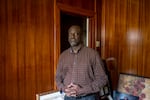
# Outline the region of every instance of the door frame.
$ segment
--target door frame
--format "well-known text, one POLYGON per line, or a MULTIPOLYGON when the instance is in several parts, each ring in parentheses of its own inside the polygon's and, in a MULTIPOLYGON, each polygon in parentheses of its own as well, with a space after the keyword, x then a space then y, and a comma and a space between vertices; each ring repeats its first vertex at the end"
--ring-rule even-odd
MULTIPOLYGON (((83 9, 70 6, 65 4, 57 3, 56 0, 54 0, 54 77, 56 74, 57 63, 60 55, 60 41, 61 37, 60 39, 61 34, 60 23, 61 11, 71 14, 74 14, 87 17, 88 19, 89 17, 88 36, 88 47, 95 49, 96 49, 95 44, 95 42, 97 34, 96 35, 97 31, 97 24, 96 9, 96 0, 94 0, 94 10, 87 10, 83 9)), ((56 90, 56 85, 54 81, 54 90, 56 90)))

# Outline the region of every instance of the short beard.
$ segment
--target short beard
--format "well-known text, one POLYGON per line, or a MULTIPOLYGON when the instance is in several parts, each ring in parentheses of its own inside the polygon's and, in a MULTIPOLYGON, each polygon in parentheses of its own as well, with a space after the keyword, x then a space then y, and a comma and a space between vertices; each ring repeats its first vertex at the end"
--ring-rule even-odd
POLYGON ((75 42, 70 42, 70 46, 72 47, 77 46, 81 43, 77 42, 79 43, 75 42))

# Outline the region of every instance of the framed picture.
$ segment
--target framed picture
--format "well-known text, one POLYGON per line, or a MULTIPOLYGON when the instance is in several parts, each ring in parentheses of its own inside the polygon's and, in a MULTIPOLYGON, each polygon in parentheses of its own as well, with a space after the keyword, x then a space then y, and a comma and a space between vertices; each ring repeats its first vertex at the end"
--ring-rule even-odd
POLYGON ((115 90, 114 100, 139 100, 139 97, 127 94, 116 91, 115 90))
POLYGON ((139 100, 150 100, 150 78, 143 77, 134 75, 121 73, 119 77, 118 88, 117 90, 120 92, 135 96, 138 96, 139 98, 139 100))
POLYGON ((36 94, 36 100, 64 100, 64 94, 62 94, 58 91, 47 91, 49 92, 45 92, 38 94, 36 94))

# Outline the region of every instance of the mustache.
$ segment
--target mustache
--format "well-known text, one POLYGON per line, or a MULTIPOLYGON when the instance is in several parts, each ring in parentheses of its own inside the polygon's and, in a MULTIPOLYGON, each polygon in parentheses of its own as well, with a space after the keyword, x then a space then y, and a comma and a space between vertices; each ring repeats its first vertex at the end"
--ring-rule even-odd
POLYGON ((71 41, 75 41, 77 39, 71 38, 73 39, 68 39, 71 41))

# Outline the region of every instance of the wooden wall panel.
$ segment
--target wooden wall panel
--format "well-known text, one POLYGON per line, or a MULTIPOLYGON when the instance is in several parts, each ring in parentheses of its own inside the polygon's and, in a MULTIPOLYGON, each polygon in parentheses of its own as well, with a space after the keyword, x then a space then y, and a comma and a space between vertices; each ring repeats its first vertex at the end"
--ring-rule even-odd
POLYGON ((17 45, 17 23, 15 23, 16 19, 17 19, 16 16, 17 16, 15 12, 16 12, 17 6, 13 4, 15 3, 11 1, 10 1, 6 3, 7 7, 6 13, 7 15, 7 33, 5 35, 6 37, 5 42, 6 40, 5 45, 5 69, 6 67, 5 72, 6 90, 5 94, 6 92, 6 99, 15 99, 13 100, 17 99, 17 93, 18 95, 17 86, 17 47, 16 49, 17 45))
POLYGON ((127 12, 126 23, 127 21, 126 28, 126 37, 125 35, 126 39, 125 43, 126 45, 127 51, 124 56, 125 56, 127 57, 123 60, 127 62, 126 63, 124 66, 121 66, 124 68, 124 72, 129 73, 137 74, 137 70, 138 64, 139 63, 141 62, 138 62, 139 57, 138 56, 140 52, 139 51, 140 47, 141 48, 139 44, 138 43, 139 39, 140 41, 139 26, 139 1, 134 1, 134 0, 132 1, 128 0, 127 3, 127 12), (134 16, 136 17, 133 17, 134 16))
POLYGON ((5 43, 4 38, 5 40, 5 35, 7 32, 8 31, 4 28, 8 25, 7 24, 5 21, 6 17, 4 16, 6 13, 6 9, 2 9, 5 8, 5 2, 4 1, 0 3, 0 95, 1 95, 0 99, 2 100, 6 99, 4 98, 5 96, 5 87, 6 89, 5 85, 6 81, 5 80, 5 66, 4 68, 5 64, 5 48, 4 47, 5 43))
POLYGON ((94 0, 56 0, 58 4, 59 3, 67 5, 74 7, 75 7, 88 10, 94 10, 94 0))
POLYGON ((141 21, 141 25, 139 26, 141 26, 141 30, 140 31, 142 35, 142 39, 143 45, 142 43, 143 49, 143 60, 142 58, 143 62, 143 67, 144 67, 142 71, 143 71, 142 74, 143 75, 149 77, 150 77, 150 70, 149 72, 150 68, 149 66, 150 64, 150 45, 149 47, 150 43, 150 16, 149 18, 150 14, 150 8, 149 4, 150 6, 150 1, 148 0, 142 0, 142 11, 139 13, 142 13, 140 17, 141 21))
POLYGON ((36 93, 40 93, 45 91, 54 90, 54 47, 54 38, 53 40, 54 34, 54 30, 53 32, 54 26, 54 21, 53 23, 54 15, 53 17, 54 11, 54 4, 53 0, 43 0, 45 1, 39 0, 1 0, 0 3, 0 100, 35 100, 36 94, 36 93))
MULTIPOLYGON (((149 61, 150 55, 149 50, 150 38, 149 40, 150 26, 150 5, 150 1, 148 0, 102 0, 101 4, 102 8, 102 11, 99 10, 98 12, 102 12, 102 16, 98 16, 98 19, 101 19, 101 24, 99 21, 98 24, 101 25, 101 37, 99 35, 99 38, 101 38, 101 51, 102 58, 106 59, 112 57, 116 59, 117 63, 117 68, 116 72, 120 73, 121 72, 126 73, 139 75, 143 76, 150 77, 150 72, 149 61)), ((112 78, 115 79, 115 77, 112 78)))

